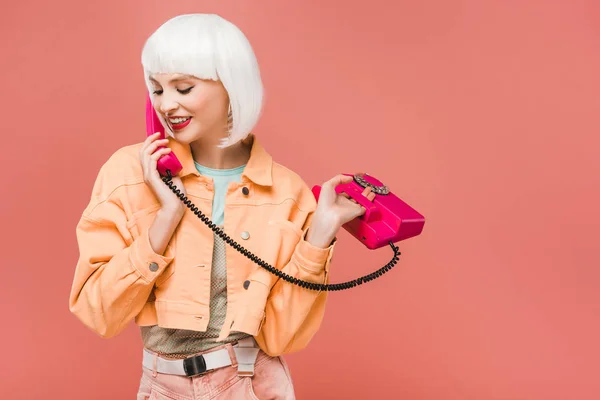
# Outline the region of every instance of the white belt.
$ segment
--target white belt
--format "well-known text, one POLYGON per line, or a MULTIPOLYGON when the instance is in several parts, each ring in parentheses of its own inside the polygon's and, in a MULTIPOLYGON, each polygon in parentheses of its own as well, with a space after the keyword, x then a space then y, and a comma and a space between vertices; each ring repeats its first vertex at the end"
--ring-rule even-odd
MULTIPOLYGON (((232 361, 226 347, 212 352, 190 357, 185 359, 171 360, 163 358, 152 353, 145 349, 143 353, 143 366, 151 370, 164 374, 179 375, 191 377, 219 368, 232 365, 232 361)), ((247 376, 254 376, 254 366, 259 350, 253 337, 248 337, 238 341, 233 347, 238 365, 238 375, 247 376)))

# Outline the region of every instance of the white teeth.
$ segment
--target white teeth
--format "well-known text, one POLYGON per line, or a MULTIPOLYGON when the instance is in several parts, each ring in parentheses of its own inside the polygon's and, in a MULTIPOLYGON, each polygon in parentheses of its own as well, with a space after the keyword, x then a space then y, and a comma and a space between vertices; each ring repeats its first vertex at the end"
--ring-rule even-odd
POLYGON ((171 123, 175 124, 179 124, 184 122, 188 120, 191 117, 188 117, 184 118, 170 118, 171 123))

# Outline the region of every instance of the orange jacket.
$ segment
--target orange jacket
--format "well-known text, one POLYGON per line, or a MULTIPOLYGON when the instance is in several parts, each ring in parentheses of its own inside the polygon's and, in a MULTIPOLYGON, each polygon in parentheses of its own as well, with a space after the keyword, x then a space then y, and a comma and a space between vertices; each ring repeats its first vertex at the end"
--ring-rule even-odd
MULTIPOLYGON (((101 168, 93 188, 91 199, 76 227, 80 255, 76 267, 69 303, 70 310, 87 326, 103 337, 111 337, 122 331, 132 319, 141 326, 157 324, 161 327, 205 331, 209 321, 210 280, 214 233, 188 208, 163 255, 155 253, 150 245, 148 231, 161 204, 144 181, 138 152, 142 142, 117 150, 101 168)), ((226 195, 224 217, 224 231, 234 240, 270 265, 296 278, 317 283, 327 283, 329 268, 336 240, 326 249, 314 246, 304 239, 316 206, 316 201, 310 189, 298 175, 273 160, 252 134, 253 143, 250 158, 239 183, 231 184, 226 195)), ((324 314, 327 292, 317 292, 288 283, 267 271, 228 245, 226 249, 227 275, 227 315, 219 340, 226 338, 232 330, 253 335, 262 349, 271 356, 298 351, 306 346, 318 329, 324 314)), ((170 139, 169 145, 184 167, 180 174, 189 199, 210 219, 213 194, 212 179, 201 175, 196 170, 189 147, 170 139)))

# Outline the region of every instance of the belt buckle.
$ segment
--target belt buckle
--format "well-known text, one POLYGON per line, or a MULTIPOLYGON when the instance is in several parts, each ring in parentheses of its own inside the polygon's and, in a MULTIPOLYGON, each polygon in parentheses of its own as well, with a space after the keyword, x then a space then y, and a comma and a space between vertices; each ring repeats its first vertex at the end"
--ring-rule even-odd
POLYGON ((207 370, 206 367, 206 363, 203 355, 199 355, 183 359, 183 367, 187 377, 192 377, 204 374, 207 370))

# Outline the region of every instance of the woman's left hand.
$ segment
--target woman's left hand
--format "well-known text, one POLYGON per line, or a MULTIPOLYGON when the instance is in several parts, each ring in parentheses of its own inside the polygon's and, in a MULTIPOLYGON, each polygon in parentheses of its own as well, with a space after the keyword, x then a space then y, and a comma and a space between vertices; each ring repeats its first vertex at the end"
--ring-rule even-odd
MULTIPOLYGON (((335 189, 338 185, 348 183, 352 181, 354 177, 346 175, 340 174, 322 184, 316 209, 314 213, 311 225, 307 235, 307 240, 316 246, 321 247, 328 247, 335 237, 339 229, 346 223, 364 214, 366 209, 345 193, 336 193, 335 189)), ((375 193, 371 193, 371 188, 367 187, 362 194, 371 202, 375 197, 375 193)))

